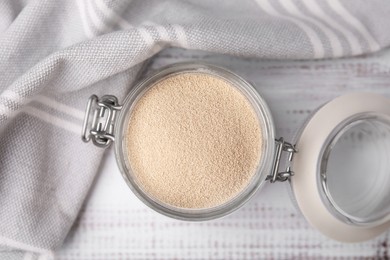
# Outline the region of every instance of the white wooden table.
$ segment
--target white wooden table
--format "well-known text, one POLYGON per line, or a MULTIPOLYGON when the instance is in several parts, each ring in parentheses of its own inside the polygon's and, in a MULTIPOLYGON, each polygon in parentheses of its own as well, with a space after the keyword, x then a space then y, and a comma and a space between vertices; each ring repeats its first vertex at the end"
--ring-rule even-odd
MULTIPOLYGON (((355 244, 343 244, 328 239, 312 228, 308 224, 291 202, 286 184, 268 184, 247 204, 235 213, 219 220, 200 223, 192 223, 173 220, 156 213, 141 203, 131 192, 123 180, 117 167, 112 149, 108 149, 96 182, 83 208, 62 249, 58 251, 57 259, 329 259, 340 259, 361 258, 384 259, 390 255, 389 232, 371 241, 355 244)), ((269 104, 277 126, 277 136, 283 136, 289 141, 310 113, 322 104, 339 95, 354 91, 369 91, 390 96, 390 50, 383 51, 372 56, 338 60, 288 62, 284 61, 264 61, 231 57, 195 51, 188 51, 177 49, 170 49, 162 52, 150 63, 148 71, 153 71, 165 65, 181 61, 198 60, 224 66, 234 71, 255 84, 259 92, 269 104)))

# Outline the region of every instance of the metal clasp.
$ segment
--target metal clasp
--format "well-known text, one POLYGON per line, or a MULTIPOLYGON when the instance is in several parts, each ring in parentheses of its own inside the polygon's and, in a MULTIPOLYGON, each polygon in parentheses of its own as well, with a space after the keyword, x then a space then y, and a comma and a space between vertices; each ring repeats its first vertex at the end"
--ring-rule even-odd
POLYGON ((272 170, 272 174, 267 176, 266 180, 268 180, 272 183, 276 182, 277 181, 282 182, 288 180, 292 175, 293 177, 294 173, 291 169, 290 166, 287 166, 286 170, 281 172, 279 172, 279 168, 282 155, 283 151, 288 153, 288 160, 291 162, 293 158, 293 155, 298 152, 294 145, 284 141, 284 140, 281 136, 281 138, 275 140, 276 144, 276 149, 274 162, 272 170))
POLYGON ((89 99, 86 109, 85 114, 82 131, 82 139, 84 142, 88 142, 92 139, 93 143, 97 146, 102 147, 107 147, 115 140, 114 133, 114 127, 116 118, 116 114, 123 108, 119 105, 118 100, 115 96, 109 95, 103 96, 100 100, 96 95, 92 95, 89 99), (93 111, 92 121, 89 119, 93 111))

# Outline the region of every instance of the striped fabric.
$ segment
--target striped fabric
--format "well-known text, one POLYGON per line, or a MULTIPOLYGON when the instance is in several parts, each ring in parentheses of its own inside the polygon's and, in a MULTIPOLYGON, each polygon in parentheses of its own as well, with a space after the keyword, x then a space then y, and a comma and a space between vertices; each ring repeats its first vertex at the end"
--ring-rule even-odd
POLYGON ((114 94, 122 100, 141 70, 144 61, 168 46, 204 50, 226 54, 265 59, 321 59, 360 55, 374 52, 389 45, 390 2, 377 0, 368 1, 360 0, 247 0, 243 1, 225 0, 206 1, 120 0, 1 0, 0 5, 0 213, 0 259, 34 259, 38 253, 50 257, 53 251, 60 247, 77 215, 95 176, 104 151, 81 142, 80 135, 85 103, 90 94, 114 94))

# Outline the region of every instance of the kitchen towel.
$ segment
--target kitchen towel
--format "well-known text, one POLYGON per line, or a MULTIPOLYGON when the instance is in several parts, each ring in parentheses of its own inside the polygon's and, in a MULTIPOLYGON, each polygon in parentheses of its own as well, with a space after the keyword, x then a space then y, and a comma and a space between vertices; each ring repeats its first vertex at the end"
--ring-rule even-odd
POLYGON ((91 94, 114 94, 122 100, 131 87, 146 60, 164 48, 171 46, 265 59, 318 59, 360 55, 377 51, 389 45, 390 1, 338 0, 247 0, 243 1, 227 0, 206 1, 120 0, 1 0, 0 6, 0 259, 19 259, 38 256, 50 258, 53 251, 60 247, 74 221, 92 183, 101 161, 104 150, 81 142, 81 128, 86 101, 91 94))

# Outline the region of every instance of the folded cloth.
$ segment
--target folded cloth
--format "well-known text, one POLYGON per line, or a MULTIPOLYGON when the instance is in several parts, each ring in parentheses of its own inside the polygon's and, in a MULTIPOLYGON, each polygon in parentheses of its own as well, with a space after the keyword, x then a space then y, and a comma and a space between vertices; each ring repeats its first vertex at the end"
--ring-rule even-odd
POLYGON ((99 167, 103 150, 81 141, 81 127, 86 101, 91 94, 114 94, 122 100, 131 87, 144 61, 165 47, 172 46, 266 59, 317 59, 359 55, 374 52, 389 45, 390 37, 386 26, 390 23, 390 2, 377 0, 314 1, 306 0, 250 0, 240 1, 230 0, 202 1, 198 0, 176 1, 150 0, 69 0, 65 1, 43 0, 1 0, 0 5, 0 250, 0 259, 18 259, 26 257, 48 256, 61 245, 77 215, 99 167))

